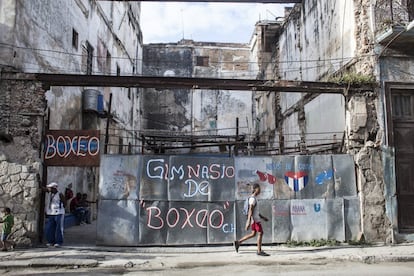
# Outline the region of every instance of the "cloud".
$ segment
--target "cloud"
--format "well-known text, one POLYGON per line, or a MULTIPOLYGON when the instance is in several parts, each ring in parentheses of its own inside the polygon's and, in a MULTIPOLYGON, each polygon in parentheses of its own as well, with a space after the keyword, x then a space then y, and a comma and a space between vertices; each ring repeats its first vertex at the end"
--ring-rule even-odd
POLYGON ((264 4, 210 3, 199 3, 166 2, 162 3, 148 2, 141 2, 141 26, 143 33, 144 43, 160 43, 177 42, 183 38, 197 41, 212 42, 225 42, 248 43, 253 32, 255 23, 260 20, 273 20, 278 16, 283 16, 285 5, 277 4, 264 4))

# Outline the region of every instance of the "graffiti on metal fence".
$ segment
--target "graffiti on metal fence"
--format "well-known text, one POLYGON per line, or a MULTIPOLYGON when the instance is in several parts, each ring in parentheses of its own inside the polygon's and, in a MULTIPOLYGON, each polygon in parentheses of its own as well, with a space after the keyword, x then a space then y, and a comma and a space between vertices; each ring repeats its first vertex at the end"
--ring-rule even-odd
MULTIPOLYGON (((135 235, 127 245, 197 244, 228 243, 245 234, 244 226, 246 217, 242 214, 243 202, 251 192, 252 184, 257 183, 261 185, 262 191, 258 198, 260 205, 260 212, 272 220, 262 225, 266 234, 263 242, 282 242, 291 239, 334 238, 340 240, 354 236, 359 226, 359 211, 355 179, 353 157, 343 155, 252 157, 242 157, 230 158, 186 156, 109 156, 102 157, 100 191, 103 207, 99 208, 98 225, 98 236, 102 244, 115 245, 126 245, 124 241, 113 239, 114 233, 105 228, 100 231, 99 223, 118 216, 133 218, 132 213, 137 214, 126 229, 133 229, 137 232, 126 231, 125 235, 135 235), (349 208, 357 212, 351 214, 343 212, 349 208), (132 204, 118 204, 126 200, 132 204), (125 210, 118 206, 126 206, 125 210)), ((114 224, 113 229, 118 229, 114 224)))

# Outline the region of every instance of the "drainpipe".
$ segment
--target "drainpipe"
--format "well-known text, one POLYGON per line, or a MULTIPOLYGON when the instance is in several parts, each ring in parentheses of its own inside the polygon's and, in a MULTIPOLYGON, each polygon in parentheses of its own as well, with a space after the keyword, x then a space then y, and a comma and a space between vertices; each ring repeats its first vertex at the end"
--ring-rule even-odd
POLYGON ((236 117, 236 143, 234 147, 234 155, 237 156, 238 156, 238 149, 239 133, 239 119, 240 118, 236 117))
POLYGON ((109 138, 109 126, 111 117, 111 113, 112 97, 112 93, 110 93, 109 103, 108 110, 106 126, 105 139, 104 150, 104 154, 107 154, 109 138))

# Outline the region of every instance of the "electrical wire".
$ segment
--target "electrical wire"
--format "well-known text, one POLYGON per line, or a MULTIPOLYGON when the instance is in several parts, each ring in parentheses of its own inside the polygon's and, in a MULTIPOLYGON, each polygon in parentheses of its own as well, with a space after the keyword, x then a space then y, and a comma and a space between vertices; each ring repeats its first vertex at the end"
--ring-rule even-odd
MULTIPOLYGON (((371 57, 376 55, 374 54, 362 54, 358 56, 348 57, 344 57, 321 59, 316 59, 294 60, 281 60, 276 63, 282 64, 287 63, 285 64, 299 63, 301 64, 309 62, 314 62, 341 61, 356 58, 371 57)), ((0 42, 0 46, 25 50, 37 51, 41 52, 62 54, 75 57, 83 57, 83 54, 73 53, 63 51, 37 48, 19 46, 2 42, 0 42)), ((146 58, 148 59, 138 58, 119 57, 112 56, 108 57, 104 57, 93 55, 93 58, 97 59, 112 60, 127 60, 137 62, 144 62, 145 61, 148 65, 152 62, 160 63, 159 59, 146 58)), ((209 61, 210 64, 239 64, 243 65, 248 64, 261 64, 257 61, 209 61)), ((163 61, 162 64, 169 65, 179 65, 183 63, 174 61, 163 61)), ((151 68, 162 68, 164 67, 151 66, 151 68)))

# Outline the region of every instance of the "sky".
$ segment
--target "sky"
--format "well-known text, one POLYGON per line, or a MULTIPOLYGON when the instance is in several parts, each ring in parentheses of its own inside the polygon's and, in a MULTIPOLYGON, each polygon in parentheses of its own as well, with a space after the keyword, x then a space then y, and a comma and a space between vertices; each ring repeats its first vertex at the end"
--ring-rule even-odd
POLYGON ((183 39, 191 39, 195 41, 208 42, 249 43, 256 22, 260 20, 273 20, 284 15, 284 7, 287 5, 277 4, 231 3, 193 2, 189 3, 177 2, 141 2, 141 26, 143 33, 143 39, 145 44, 152 43, 174 43, 183 39))

